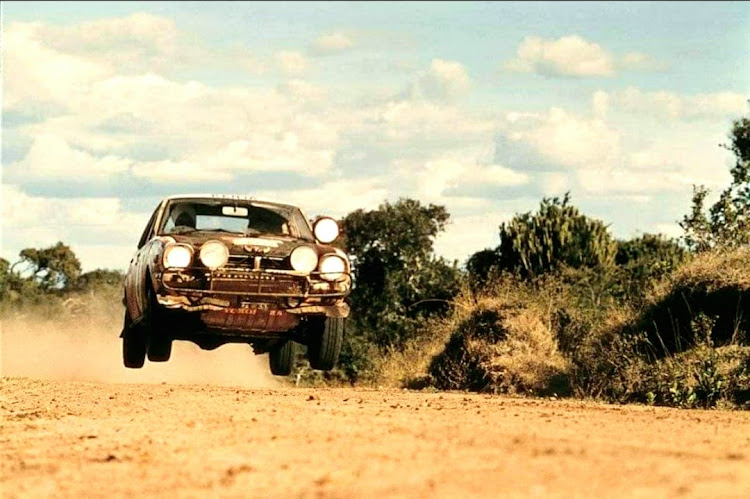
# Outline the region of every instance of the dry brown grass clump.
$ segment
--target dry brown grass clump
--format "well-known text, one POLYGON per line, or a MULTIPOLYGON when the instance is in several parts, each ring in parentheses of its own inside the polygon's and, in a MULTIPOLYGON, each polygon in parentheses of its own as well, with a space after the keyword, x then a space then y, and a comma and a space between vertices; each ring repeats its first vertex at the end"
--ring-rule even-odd
POLYGON ((456 327, 441 352, 432 359, 428 369, 431 383, 437 388, 508 393, 547 394, 567 391, 566 371, 569 365, 558 350, 556 339, 540 312, 531 304, 524 304, 514 299, 505 299, 496 296, 477 299, 475 306, 456 327))
POLYGON ((725 288, 734 288, 746 291, 750 290, 750 248, 742 248, 731 251, 719 251, 701 254, 677 270, 673 276, 673 286, 694 287, 704 287, 706 291, 715 291, 725 288))
POLYGON ((741 249, 729 252, 718 252, 702 254, 680 268, 658 287, 639 320, 626 329, 643 331, 653 346, 657 357, 685 351, 704 339, 696 336, 694 323, 698 318, 707 317, 712 321, 709 333, 713 344, 717 346, 734 344, 748 345, 750 326, 750 249, 741 249))

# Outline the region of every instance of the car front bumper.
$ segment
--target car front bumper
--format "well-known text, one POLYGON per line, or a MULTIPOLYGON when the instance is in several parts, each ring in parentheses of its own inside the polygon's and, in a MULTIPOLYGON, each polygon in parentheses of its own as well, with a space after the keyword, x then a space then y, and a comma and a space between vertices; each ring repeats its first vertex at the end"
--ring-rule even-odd
POLYGON ((252 314, 246 310, 270 310, 283 311, 290 314, 324 314, 330 317, 348 317, 350 308, 344 301, 351 289, 351 277, 348 273, 339 281, 326 281, 317 273, 305 274, 293 271, 265 269, 261 270, 242 268, 223 268, 215 270, 187 269, 183 270, 167 269, 157 276, 158 287, 157 296, 159 303, 166 308, 197 312, 210 311, 232 313, 237 315, 252 314))

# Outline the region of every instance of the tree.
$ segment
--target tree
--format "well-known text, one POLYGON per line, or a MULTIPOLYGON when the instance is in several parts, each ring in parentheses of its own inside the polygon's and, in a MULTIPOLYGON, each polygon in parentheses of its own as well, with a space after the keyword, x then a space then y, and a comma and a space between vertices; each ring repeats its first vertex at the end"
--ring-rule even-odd
POLYGON ((525 278, 531 278, 563 267, 578 268, 594 268, 609 267, 613 265, 616 249, 616 245, 603 222, 588 217, 580 213, 578 209, 569 204, 569 193, 562 200, 558 198, 544 198, 537 213, 533 214, 529 212, 517 215, 510 221, 499 226, 501 243, 494 252, 488 249, 475 254, 469 259, 470 278, 484 279, 491 270, 514 272, 525 278), (477 272, 485 273, 480 276, 477 272))
POLYGON ((95 269, 95 270, 84 273, 77 278, 75 285, 75 287, 82 290, 88 290, 95 291, 104 288, 118 288, 123 285, 124 274, 121 272, 116 270, 102 269, 95 269))
POLYGON ((496 277, 499 269, 499 261, 500 257, 498 249, 493 249, 487 248, 471 255, 467 261, 466 266, 469 284, 473 291, 483 288, 496 277))
POLYGON ((668 238, 661 234, 644 234, 640 237, 624 241, 618 241, 615 263, 622 268, 634 279, 645 280, 662 276, 677 268, 686 258, 686 251, 676 240, 668 238))
POLYGON ((46 248, 39 249, 35 248, 26 248, 19 253, 20 259, 10 270, 14 272, 17 265, 21 267, 19 273, 28 275, 30 279, 34 281, 45 291, 56 289, 62 289, 74 283, 81 273, 81 265, 71 248, 59 241, 56 245, 46 248))
POLYGON ((5 299, 8 294, 10 290, 11 275, 10 270, 10 263, 6 260, 0 257, 0 300, 5 299))
POLYGON ((386 203, 371 211, 357 210, 346 216, 342 222, 343 242, 352 260, 355 286, 351 294, 352 314, 357 334, 363 335, 381 348, 399 347, 417 332, 420 322, 427 317, 448 310, 447 302, 458 293, 460 274, 455 263, 451 265, 441 258, 436 258, 433 249, 434 238, 444 229, 449 217, 444 207, 433 205, 424 206, 417 200, 401 199, 394 203, 386 203))
POLYGON ((123 292, 124 275, 121 271, 105 269, 95 269, 95 270, 84 273, 78 277, 73 285, 68 287, 77 291, 86 292, 106 299, 115 300, 119 297, 121 297, 123 292))
POLYGON ((721 145, 735 155, 735 165, 730 171, 733 181, 721 194, 718 200, 706 211, 706 198, 710 191, 703 186, 694 186, 691 211, 680 223, 685 233, 683 237, 688 247, 694 251, 701 252, 716 248, 734 248, 750 244, 750 118, 746 117, 734 121, 729 136, 730 143, 721 145))

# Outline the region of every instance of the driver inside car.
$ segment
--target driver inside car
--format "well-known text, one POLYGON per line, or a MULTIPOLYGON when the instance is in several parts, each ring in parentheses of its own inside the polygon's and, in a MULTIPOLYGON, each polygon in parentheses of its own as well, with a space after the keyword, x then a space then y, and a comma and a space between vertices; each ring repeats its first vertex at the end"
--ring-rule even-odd
POLYGON ((267 210, 259 210, 261 209, 251 211, 247 229, 250 232, 262 234, 281 235, 285 234, 284 227, 284 222, 281 217, 267 210))
POLYGON ((191 205, 185 204, 178 204, 172 209, 170 217, 174 224, 174 225, 170 232, 176 232, 185 229, 196 229, 196 215, 195 210, 191 205))

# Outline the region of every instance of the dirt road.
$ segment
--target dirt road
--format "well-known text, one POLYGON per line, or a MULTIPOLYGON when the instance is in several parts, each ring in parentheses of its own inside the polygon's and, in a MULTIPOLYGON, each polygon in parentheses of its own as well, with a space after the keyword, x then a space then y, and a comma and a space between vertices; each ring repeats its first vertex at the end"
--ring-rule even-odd
POLYGON ((70 381, 44 381, 7 377, 0 379, 0 484, 3 498, 44 496, 87 497, 122 496, 241 497, 531 497, 625 497, 750 497, 750 414, 716 411, 687 411, 635 406, 624 407, 570 401, 532 400, 458 393, 431 393, 342 389, 248 388, 168 384, 145 385, 70 381))

